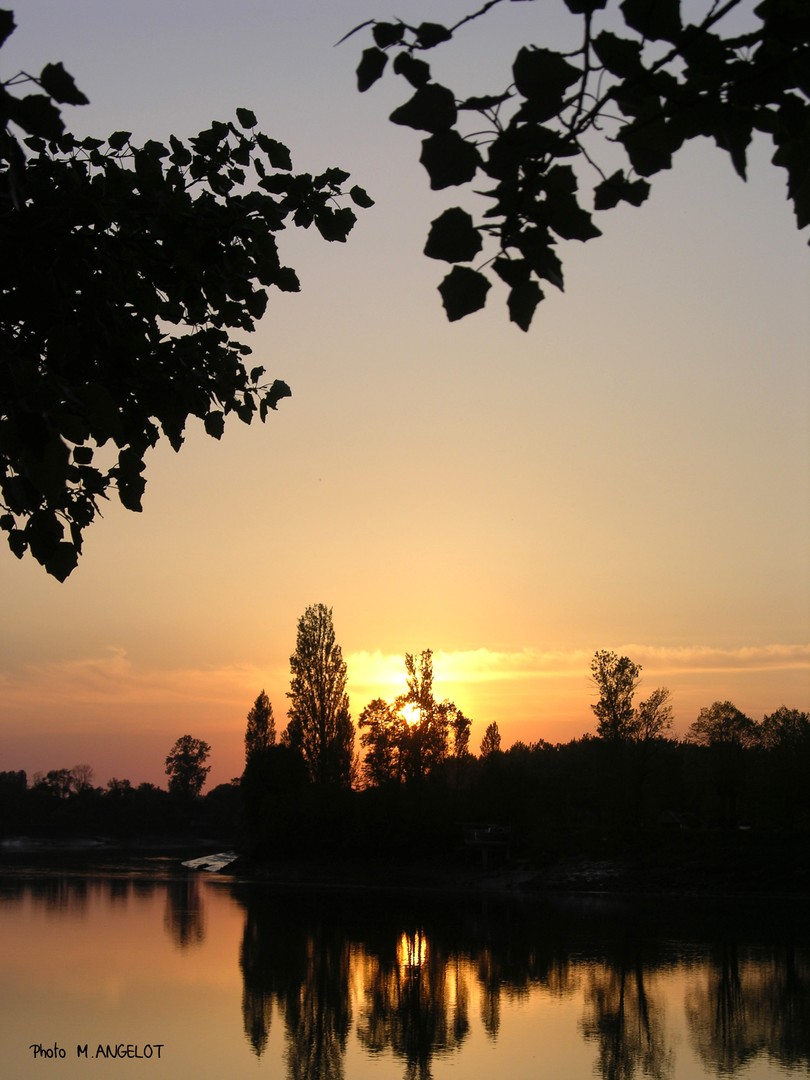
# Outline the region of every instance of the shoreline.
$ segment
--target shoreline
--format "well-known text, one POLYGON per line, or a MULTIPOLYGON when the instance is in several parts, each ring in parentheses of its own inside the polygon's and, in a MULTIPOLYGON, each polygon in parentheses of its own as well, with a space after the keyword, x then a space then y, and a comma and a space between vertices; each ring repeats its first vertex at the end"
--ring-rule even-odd
POLYGON ((97 836, 59 837, 7 837, 0 840, 0 872, 20 873, 29 865, 38 873, 51 871, 118 872, 127 867, 146 872, 160 864, 162 874, 203 874, 247 884, 266 885, 285 890, 495 894, 528 900, 546 895, 725 897, 810 900, 810 839, 800 834, 779 838, 759 837, 756 844, 736 843, 736 837, 713 836, 660 845, 592 845, 546 852, 535 858, 516 858, 488 867, 470 851, 395 858, 357 852, 347 855, 307 853, 275 859, 241 852, 229 837, 166 835, 123 839, 97 836), (203 860, 230 850, 238 856, 222 869, 183 866, 184 861, 203 860))

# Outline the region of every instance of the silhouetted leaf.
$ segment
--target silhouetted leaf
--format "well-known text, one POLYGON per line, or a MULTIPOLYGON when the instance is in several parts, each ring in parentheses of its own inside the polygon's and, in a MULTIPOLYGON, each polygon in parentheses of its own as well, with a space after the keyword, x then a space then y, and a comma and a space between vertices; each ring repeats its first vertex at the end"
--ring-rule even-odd
POLYGON ((560 54, 544 48, 534 48, 522 47, 518 53, 513 65, 513 78, 518 91, 529 101, 533 109, 533 117, 539 121, 555 116, 561 109, 566 89, 581 78, 581 70, 571 65, 560 54))
POLYGON ((531 270, 528 263, 523 259, 508 258, 500 256, 493 261, 493 269, 506 284, 513 287, 529 281, 531 276, 531 270))
POLYGON ((107 141, 109 147, 115 151, 120 151, 128 144, 132 133, 127 131, 117 131, 110 135, 107 141))
POLYGON ((680 35, 682 28, 680 9, 680 0, 623 0, 620 5, 626 24, 649 40, 664 40, 674 43, 680 35))
POLYGON ((452 39, 452 32, 443 25, 429 22, 422 22, 416 30, 416 35, 419 45, 423 48, 428 49, 452 39))
POLYGON ((458 206, 447 210, 433 221, 424 251, 425 256, 454 263, 472 260, 482 249, 481 235, 474 226, 472 216, 458 206))
POLYGON ((364 92, 369 88, 382 76, 388 61, 388 55, 377 48, 368 48, 361 54, 361 59, 356 71, 359 92, 364 92))
POLYGON ((64 68, 62 62, 54 64, 48 63, 41 71, 39 81, 45 91, 56 101, 63 104, 82 105, 89 104, 89 100, 76 86, 74 79, 64 68))
POLYGON ((354 185, 349 192, 350 197, 354 203, 362 208, 369 208, 375 205, 375 201, 368 195, 364 188, 354 185))
POLYGON ((747 148, 751 140, 753 123, 753 112, 749 109, 738 109, 727 107, 722 109, 714 136, 717 145, 728 152, 732 160, 735 170, 742 179, 746 181, 747 148))
POLYGON ((289 149, 284 144, 266 136, 261 133, 256 133, 256 140, 257 144, 266 155, 271 165, 274 169, 278 169, 286 171, 291 171, 293 166, 289 149))
POLYGON ((237 107, 236 112, 237 119, 239 123, 243 128, 248 129, 255 127, 257 123, 257 119, 254 113, 249 109, 237 107))
POLYGON ((465 140, 456 130, 451 130, 437 133, 423 141, 420 161, 429 174, 432 189, 437 190, 466 183, 474 177, 481 159, 477 148, 465 140))
POLYGON ((408 51, 403 51, 396 56, 393 63, 394 72, 403 76, 413 87, 418 88, 428 83, 430 79, 430 68, 427 62, 413 57, 408 51))
POLYGON ((601 182, 594 190, 594 206, 596 210, 603 210, 613 208, 621 201, 625 201, 635 206, 640 206, 648 197, 650 190, 650 184, 640 179, 632 182, 626 179, 623 170, 619 170, 610 177, 601 182))
POLYGON ((65 581, 78 564, 78 550, 74 545, 67 541, 62 540, 51 547, 42 561, 47 572, 61 582, 65 581))
POLYGON ((593 39, 593 48, 598 58, 605 68, 613 74, 621 78, 636 76, 644 70, 641 58, 642 47, 640 42, 629 39, 621 38, 608 31, 603 31, 593 39))
POLYGON ((314 215, 315 224, 322 237, 326 240, 332 242, 345 242, 356 220, 356 214, 348 207, 335 210, 330 207, 326 207, 314 215))
POLYGON ((507 303, 511 321, 515 323, 525 332, 529 330, 536 307, 544 297, 543 293, 538 284, 532 280, 518 282, 510 291, 507 303))
POLYGON ((0 9, 0 45, 1 47, 13 32, 16 27, 12 11, 0 9))
POLYGON ((485 306, 487 293, 492 285, 484 275, 467 267, 455 266, 438 287, 447 316, 449 321, 455 321, 485 306))
POLYGON ((296 273, 291 267, 280 267, 273 272, 271 284, 275 285, 280 291, 287 292, 296 292, 300 291, 300 282, 296 273))
POLYGON ((9 97, 8 108, 9 116, 17 125, 32 135, 38 135, 49 140, 57 140, 65 128, 60 113, 48 96, 36 94, 17 99, 9 97))
POLYGON ((435 83, 431 83, 417 89, 410 99, 391 113, 390 120, 395 123, 434 133, 450 128, 456 123, 457 115, 454 94, 447 88, 435 83))
POLYGON ((280 400, 292 396, 292 392, 287 383, 281 380, 275 380, 264 398, 269 407, 275 410, 280 400))
POLYGON ((627 124, 619 131, 617 138, 625 147, 633 167, 640 176, 650 176, 657 172, 671 167, 674 146, 666 122, 662 120, 653 122, 642 120, 627 124))
POLYGON ((405 28, 401 22, 393 23, 375 22, 373 26, 372 33, 376 44, 380 49, 384 49, 400 42, 401 42, 405 28))

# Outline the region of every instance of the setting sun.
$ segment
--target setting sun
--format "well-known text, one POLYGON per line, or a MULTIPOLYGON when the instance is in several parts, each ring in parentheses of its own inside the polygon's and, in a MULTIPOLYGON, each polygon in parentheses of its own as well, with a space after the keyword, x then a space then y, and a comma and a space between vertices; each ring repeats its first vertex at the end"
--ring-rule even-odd
POLYGON ((413 726, 419 723, 422 717, 421 712, 418 706, 411 704, 407 704, 401 708, 401 712, 409 726, 413 726))

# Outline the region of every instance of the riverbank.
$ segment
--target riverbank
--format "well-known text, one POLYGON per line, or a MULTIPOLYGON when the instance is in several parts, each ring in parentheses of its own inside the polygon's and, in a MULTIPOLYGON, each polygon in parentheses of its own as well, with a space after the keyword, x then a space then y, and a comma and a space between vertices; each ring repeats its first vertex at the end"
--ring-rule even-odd
MULTIPOLYGON (((810 837, 797 833, 759 833, 752 830, 732 832, 683 832, 667 836, 645 836, 622 840, 594 837, 569 837, 527 857, 506 858, 503 854, 470 849, 420 856, 372 855, 359 851, 336 854, 306 853, 278 857, 242 853, 221 871, 225 876, 287 888, 393 891, 509 892, 527 897, 548 893, 582 893, 676 895, 796 896, 810 899, 810 837)), ((42 867, 96 868, 130 862, 146 868, 159 862, 163 872, 190 873, 212 872, 202 868, 186 868, 182 864, 236 847, 228 838, 167 834, 123 840, 96 836, 4 838, 0 843, 0 868, 32 863, 42 867)))

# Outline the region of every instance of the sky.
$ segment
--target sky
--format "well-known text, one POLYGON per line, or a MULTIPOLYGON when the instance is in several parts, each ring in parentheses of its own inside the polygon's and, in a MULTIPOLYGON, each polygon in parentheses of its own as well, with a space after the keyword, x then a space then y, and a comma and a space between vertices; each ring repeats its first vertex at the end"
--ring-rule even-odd
MULTIPOLYGON (((451 205, 470 205, 468 192, 432 191, 418 159, 420 135, 387 121, 408 90, 391 76, 360 96, 353 73, 367 36, 334 44, 368 17, 452 22, 477 5, 455 0, 228 0, 20 0, 14 7, 18 29, 0 53, 2 79, 61 60, 92 104, 64 112, 77 135, 132 130, 134 139, 187 137, 246 106, 256 112, 261 130, 289 145, 297 171, 341 166, 375 199, 344 246, 297 229, 280 236, 282 259, 299 271, 301 294, 275 294, 250 344, 269 376, 286 380, 294 392, 263 425, 230 420, 219 443, 191 424, 180 454, 160 444, 148 458, 142 515, 109 503, 87 534, 80 566, 63 585, 0 547, 0 768, 38 772, 88 762, 101 786, 112 776, 165 785, 163 762, 175 738, 188 733, 212 745, 210 787, 242 772, 246 713, 264 688, 283 730, 297 622, 309 604, 327 604, 346 660, 353 717, 373 698, 404 691, 404 654, 433 649, 436 696, 451 698, 473 720, 471 746, 476 751, 488 723, 497 722, 503 740, 566 742, 595 730, 590 661, 596 649, 610 649, 642 665, 639 699, 661 684, 672 690, 677 737, 714 700, 730 700, 757 721, 781 705, 810 710, 810 257, 766 144, 753 144, 747 184, 709 142, 682 149, 671 171, 656 175, 648 204, 597 215, 602 238, 560 244, 567 291, 549 290, 527 335, 508 322, 504 293, 493 287, 486 310, 449 325, 435 290, 447 267, 421 254, 431 220, 451 205)), ((434 77, 463 95, 501 89, 521 44, 575 45, 576 25, 557 2, 502 5, 433 58, 434 77)))

